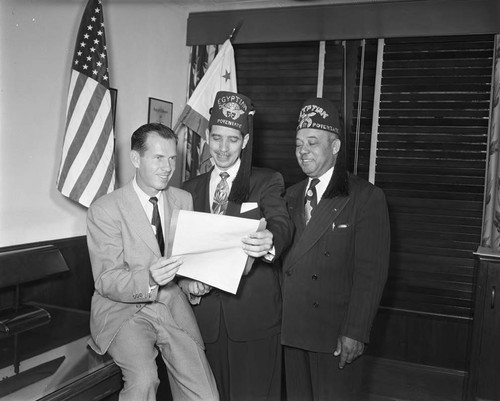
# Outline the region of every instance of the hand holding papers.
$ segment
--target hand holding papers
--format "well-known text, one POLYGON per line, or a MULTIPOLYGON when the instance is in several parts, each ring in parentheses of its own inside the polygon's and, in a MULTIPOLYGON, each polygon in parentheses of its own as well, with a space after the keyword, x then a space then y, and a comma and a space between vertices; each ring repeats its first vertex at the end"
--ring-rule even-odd
POLYGON ((265 229, 265 223, 258 220, 206 213, 181 210, 175 211, 171 221, 172 225, 171 233, 174 233, 171 253, 172 257, 180 257, 183 262, 177 274, 193 279, 234 294, 236 293, 242 275, 249 257, 242 249, 241 239, 251 233, 265 229))

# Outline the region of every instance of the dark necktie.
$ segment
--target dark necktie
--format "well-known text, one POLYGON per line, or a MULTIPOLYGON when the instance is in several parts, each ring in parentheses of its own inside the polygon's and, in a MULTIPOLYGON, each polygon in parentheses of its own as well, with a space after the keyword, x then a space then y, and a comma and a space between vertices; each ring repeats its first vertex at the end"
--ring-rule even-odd
POLYGON ((152 215, 151 224, 155 227, 156 235, 156 236, 162 257, 164 254, 164 241, 161 220, 158 208, 158 200, 156 197, 152 197, 148 200, 153 204, 153 211, 152 215))
POLYGON ((306 193, 305 200, 305 210, 306 224, 308 223, 311 217, 313 209, 317 206, 317 197, 316 186, 319 182, 319 178, 313 178, 306 193))
POLYGON ((226 172, 221 172, 220 175, 221 179, 216 188, 216 189, 212 206, 212 210, 214 214, 224 214, 226 210, 228 201, 229 187, 227 179, 230 175, 226 172))

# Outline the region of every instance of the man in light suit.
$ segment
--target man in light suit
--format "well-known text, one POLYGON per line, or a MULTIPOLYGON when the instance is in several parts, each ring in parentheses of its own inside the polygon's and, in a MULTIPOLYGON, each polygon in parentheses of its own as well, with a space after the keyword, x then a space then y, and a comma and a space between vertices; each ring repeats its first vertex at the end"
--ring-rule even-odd
POLYGON ((385 284, 389 262, 390 231, 386 200, 382 190, 362 179, 347 173, 345 159, 345 139, 337 111, 332 102, 322 98, 314 98, 305 102, 301 110, 296 135, 296 156, 300 167, 309 178, 287 189, 286 197, 290 214, 296 226, 294 241, 284 260, 282 341, 284 345, 287 397, 287 401, 351 401, 360 372, 360 364, 352 362, 363 353, 385 284))
POLYGON ((167 186, 175 168, 177 138, 171 129, 161 124, 146 124, 135 130, 131 140, 131 160, 136 170, 135 178, 123 187, 96 200, 89 209, 87 220, 87 239, 95 285, 91 308, 91 347, 100 354, 108 352, 122 371, 124 386, 120 394, 120 400, 156 400, 156 391, 159 383, 155 358, 159 349, 167 367, 170 385, 174 400, 219 400, 214 378, 206 358, 202 339, 190 305, 185 295, 173 280, 182 261, 164 255, 170 238, 170 218, 175 209, 192 210, 192 199, 188 192, 167 186))
POLYGON ((250 271, 242 278, 236 295, 209 288, 198 282, 185 281, 186 292, 202 296, 199 304, 193 307, 206 346, 207 356, 217 381, 221 399, 228 401, 281 401, 281 382, 282 354, 279 335, 281 319, 280 265, 275 261, 291 241, 292 227, 284 200, 284 182, 281 174, 269 169, 251 167, 252 118, 253 108, 250 99, 241 94, 229 92, 219 92, 215 99, 209 122, 208 146, 215 165, 212 170, 186 182, 183 187, 192 194, 195 211, 217 213, 246 218, 266 220, 268 229, 251 234, 242 240, 242 247, 249 256, 256 258, 250 271), (225 196, 221 196, 218 188, 225 180, 225 196), (221 209, 219 200, 224 201, 221 209))

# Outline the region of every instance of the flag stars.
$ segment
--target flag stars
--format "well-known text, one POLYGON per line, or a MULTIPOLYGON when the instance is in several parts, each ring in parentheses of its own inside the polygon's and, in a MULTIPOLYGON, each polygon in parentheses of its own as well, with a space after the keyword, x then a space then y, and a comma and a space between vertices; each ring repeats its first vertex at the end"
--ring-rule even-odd
POLYGON ((225 80, 226 83, 229 79, 230 81, 231 76, 230 72, 226 70, 225 69, 225 74, 222 76, 225 80))
POLYGON ((87 16, 81 26, 82 32, 80 32, 77 42, 77 48, 74 55, 73 68, 101 82, 105 82, 109 80, 107 65, 107 54, 106 54, 104 22, 102 18, 102 8, 100 4, 93 9, 91 14, 87 16))

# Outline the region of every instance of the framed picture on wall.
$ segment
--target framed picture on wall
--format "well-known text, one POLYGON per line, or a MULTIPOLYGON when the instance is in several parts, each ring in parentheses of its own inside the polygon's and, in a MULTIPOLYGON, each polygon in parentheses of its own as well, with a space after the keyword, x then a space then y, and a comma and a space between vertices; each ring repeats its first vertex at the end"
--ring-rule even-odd
POLYGON ((172 115, 173 103, 155 98, 149 97, 148 118, 148 123, 160 123, 165 125, 171 128, 172 124, 172 115))
POLYGON ((110 87, 111 104, 113 116, 113 127, 115 127, 116 113, 117 95, 117 89, 111 88, 110 87))

